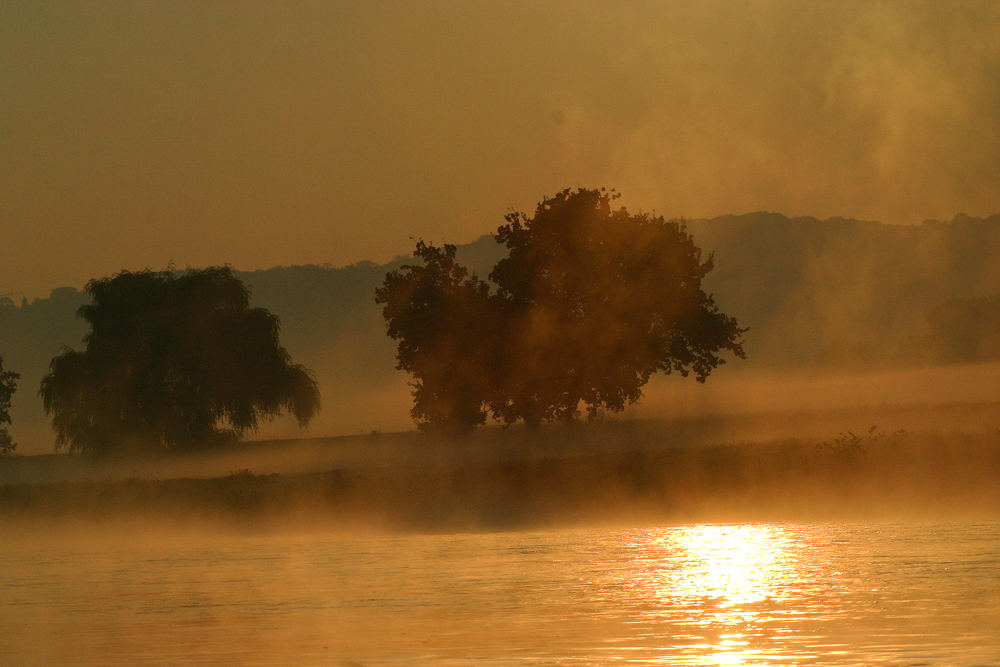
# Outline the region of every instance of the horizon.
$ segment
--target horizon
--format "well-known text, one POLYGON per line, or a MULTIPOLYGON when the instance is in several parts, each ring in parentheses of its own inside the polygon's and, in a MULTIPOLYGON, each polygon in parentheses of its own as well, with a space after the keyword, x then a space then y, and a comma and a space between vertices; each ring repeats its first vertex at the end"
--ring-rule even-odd
MULTIPOLYGON (((10 299, 15 307, 20 307, 51 298, 55 292, 68 288, 83 293, 89 280, 102 278, 124 272, 159 271, 171 268, 176 271, 194 270, 211 266, 227 266, 237 273, 246 274, 269 271, 277 269, 306 268, 313 267, 325 270, 342 270, 369 264, 377 267, 386 266, 412 257, 412 252, 402 252, 383 261, 364 258, 339 264, 321 261, 292 264, 278 264, 250 268, 228 264, 209 264, 198 266, 165 266, 123 267, 99 276, 90 276, 77 285, 62 284, 40 289, 38 293, 30 295, 19 292, 0 293, 0 304, 4 298, 10 299)), ((844 221, 872 225, 915 227, 927 224, 947 224, 963 218, 986 221, 1000 216, 1000 211, 980 216, 973 216, 960 211, 947 218, 927 218, 914 222, 889 222, 833 215, 822 218, 806 214, 793 216, 776 211, 759 210, 740 213, 726 213, 704 218, 672 218, 664 216, 668 220, 678 220, 686 224, 695 223, 709 223, 731 218, 740 218, 758 215, 774 215, 782 217, 791 222, 810 222, 823 223, 844 221)), ((466 241, 456 241, 447 239, 433 240, 434 245, 452 244, 461 247, 470 246, 494 235, 495 231, 486 231, 466 241)), ((701 248, 708 253, 712 248, 701 248)))

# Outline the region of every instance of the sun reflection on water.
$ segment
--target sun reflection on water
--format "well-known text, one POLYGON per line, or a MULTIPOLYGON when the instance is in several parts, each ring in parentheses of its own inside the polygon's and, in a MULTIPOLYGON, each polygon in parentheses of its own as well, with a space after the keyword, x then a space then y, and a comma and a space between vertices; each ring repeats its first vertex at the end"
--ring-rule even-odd
POLYGON ((632 585, 649 604, 643 615, 648 623, 665 622, 684 631, 668 639, 687 647, 687 664, 738 665, 757 664, 763 656, 757 644, 775 619, 772 613, 783 597, 783 590, 794 577, 795 552, 788 537, 780 527, 767 525, 700 525, 634 532, 626 548, 633 554, 632 585), (668 608, 670 619, 660 616, 668 608))
POLYGON ((678 530, 669 535, 668 540, 679 553, 686 567, 674 572, 671 582, 672 595, 716 599, 721 608, 763 601, 774 595, 777 576, 786 569, 788 559, 787 546, 778 529, 770 526, 747 525, 735 526, 720 526, 710 525, 678 530))

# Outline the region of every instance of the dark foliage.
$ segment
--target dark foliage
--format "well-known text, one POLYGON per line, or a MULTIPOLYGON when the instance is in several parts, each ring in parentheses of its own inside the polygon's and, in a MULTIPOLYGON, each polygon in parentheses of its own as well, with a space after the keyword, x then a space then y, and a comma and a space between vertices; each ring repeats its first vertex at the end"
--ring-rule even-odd
POLYGON ((398 341, 397 368, 413 375, 414 404, 411 413, 419 426, 425 430, 464 431, 485 422, 484 404, 494 375, 492 353, 495 348, 491 343, 495 327, 488 286, 455 261, 455 245, 438 248, 419 241, 414 255, 423 261, 423 265, 406 265, 387 274, 382 286, 376 290, 376 303, 383 305, 388 335, 398 341))
POLYGON ((389 336, 398 340, 398 367, 415 375, 415 416, 419 422, 473 426, 484 421, 486 408, 505 424, 521 420, 533 427, 544 421, 576 419, 582 404, 591 418, 602 410, 619 411, 640 397, 642 388, 655 371, 691 373, 701 382, 723 361, 720 354, 726 351, 743 358, 742 337, 746 330, 718 309, 712 297, 704 292, 700 282, 712 268, 681 224, 611 206, 617 195, 606 190, 565 190, 541 202, 532 218, 523 213, 508 214, 495 239, 509 250, 489 274, 497 293, 454 261, 455 247, 437 248, 418 242, 416 254, 425 263, 389 273, 375 299, 384 304, 389 336))
POLYGON ((0 357, 0 455, 10 454, 16 449, 16 445, 4 424, 11 424, 11 419, 9 414, 12 396, 16 390, 19 377, 17 373, 4 370, 2 357, 0 357))
POLYGON ((573 420, 581 403, 592 417, 601 409, 619 411, 639 398, 644 385, 655 371, 693 373, 701 383, 723 360, 719 353, 726 350, 741 358, 743 332, 734 318, 721 313, 700 283, 713 266, 711 257, 702 262, 701 252, 681 223, 611 207, 618 194, 604 190, 565 190, 540 203, 531 219, 524 213, 510 213, 496 235, 497 241, 508 248, 509 256, 499 261, 490 275, 505 310, 506 361, 498 400, 490 405, 495 414, 507 423, 523 418, 529 425, 546 420, 573 420))
POLYGON ((249 289, 226 268, 215 267, 175 275, 173 271, 125 273, 89 282, 86 288, 93 302, 80 308, 77 314, 91 326, 84 352, 66 349, 53 360, 39 392, 57 435, 57 447, 95 455, 134 450, 201 446, 235 437, 258 426, 260 421, 289 410, 305 425, 319 408, 319 390, 309 370, 292 363, 286 350, 278 344, 279 320, 266 309, 249 307, 249 289))

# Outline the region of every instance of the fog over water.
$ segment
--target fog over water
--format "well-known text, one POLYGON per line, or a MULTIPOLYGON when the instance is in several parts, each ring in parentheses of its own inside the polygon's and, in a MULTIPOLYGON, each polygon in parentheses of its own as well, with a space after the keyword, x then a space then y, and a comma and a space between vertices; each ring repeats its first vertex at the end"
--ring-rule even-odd
POLYGON ((0 456, 0 659, 13 664, 705 664, 991 664, 1000 653, 1000 48, 1000 3, 983 0, 929 1, 477 2, 76 2, 0 3, 0 357, 22 379, 10 412, 18 456, 0 456), (588 423, 480 428, 462 439, 415 432, 409 378, 397 370, 373 290, 420 240, 459 244, 458 258, 484 279, 500 255, 489 235, 510 209, 530 211, 546 195, 575 187, 615 187, 628 210, 681 219, 715 267, 704 282, 722 310, 746 326, 746 361, 730 358, 703 383, 655 375, 636 404, 588 423), (200 452, 96 459, 52 453, 53 434, 36 392, 50 360, 67 345, 79 349, 87 326, 74 318, 87 281, 121 271, 230 265, 260 305, 281 319, 281 344, 318 379, 324 409, 308 428, 281 417, 239 442, 200 452))

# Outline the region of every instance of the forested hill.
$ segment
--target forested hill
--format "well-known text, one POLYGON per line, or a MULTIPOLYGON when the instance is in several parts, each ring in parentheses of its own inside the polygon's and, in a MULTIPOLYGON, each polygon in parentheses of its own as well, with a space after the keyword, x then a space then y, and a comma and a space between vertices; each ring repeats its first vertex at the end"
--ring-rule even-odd
MULTIPOLYGON (((1000 214, 983 220, 960 215, 948 222, 929 221, 912 227, 842 219, 789 218, 771 212, 688 221, 688 228, 703 251, 714 253, 715 268, 706 282, 722 309, 750 328, 742 368, 857 366, 935 363, 1000 359, 1000 214)), ((282 340, 295 360, 316 370, 326 407, 358 410, 384 386, 403 381, 394 369, 393 348, 372 295, 387 271, 405 262, 402 258, 384 266, 363 262, 348 267, 310 266, 281 267, 238 274, 253 288, 253 303, 268 308, 282 319, 282 340)), ((86 330, 74 313, 88 299, 79 289, 62 286, 46 298, 18 304, 0 298, 0 350, 5 367, 21 374, 20 388, 14 398, 12 435, 23 443, 34 436, 50 439, 36 391, 50 359, 64 346, 79 347, 86 330)), ((489 235, 459 249, 459 259, 485 277, 501 252, 489 235)))
POLYGON ((757 213, 689 222, 689 228, 701 248, 715 252, 715 268, 706 281, 723 309, 736 315, 752 329, 746 350, 753 363, 807 365, 970 361, 1000 357, 996 326, 1000 312, 996 298, 1000 291, 1000 214, 983 219, 959 215, 949 222, 929 221, 912 227, 841 219, 787 218, 779 214, 757 213))

